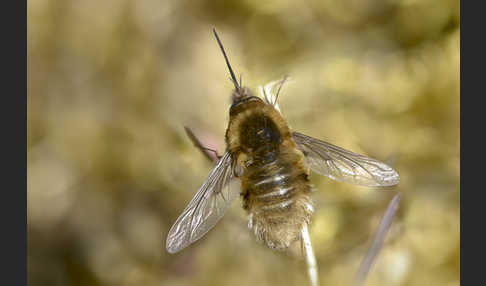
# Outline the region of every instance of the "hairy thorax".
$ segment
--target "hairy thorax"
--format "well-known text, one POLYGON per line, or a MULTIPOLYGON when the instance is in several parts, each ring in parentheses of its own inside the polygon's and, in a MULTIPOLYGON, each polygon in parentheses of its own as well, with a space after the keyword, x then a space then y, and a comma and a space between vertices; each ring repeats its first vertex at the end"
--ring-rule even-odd
POLYGON ((311 187, 308 178, 308 173, 302 152, 297 149, 295 144, 292 140, 288 125, 278 111, 269 105, 257 100, 250 100, 231 108, 230 113, 230 121, 226 136, 228 148, 237 164, 237 175, 241 180, 241 195, 243 199, 243 206, 249 214, 250 218, 249 225, 254 231, 258 239, 266 243, 270 248, 284 250, 293 242, 299 238, 303 226, 308 223, 312 212, 312 205, 310 195, 311 187))

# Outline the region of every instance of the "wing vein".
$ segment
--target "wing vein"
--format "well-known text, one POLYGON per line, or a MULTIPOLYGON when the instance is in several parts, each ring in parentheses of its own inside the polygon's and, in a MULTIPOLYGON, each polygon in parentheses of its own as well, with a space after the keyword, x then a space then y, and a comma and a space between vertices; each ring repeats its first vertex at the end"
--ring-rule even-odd
POLYGON ((297 132, 293 132, 292 137, 298 147, 304 154, 311 170, 319 174, 324 175, 336 180, 359 185, 368 186, 389 186, 398 184, 399 180, 399 176, 397 172, 387 165, 379 161, 363 155, 355 153, 334 145, 311 137, 297 132))

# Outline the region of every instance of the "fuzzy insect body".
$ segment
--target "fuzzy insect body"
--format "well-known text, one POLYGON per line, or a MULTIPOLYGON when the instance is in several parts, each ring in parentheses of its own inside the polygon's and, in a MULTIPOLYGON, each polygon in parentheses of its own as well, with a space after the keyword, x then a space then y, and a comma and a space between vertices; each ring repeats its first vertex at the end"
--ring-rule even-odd
POLYGON ((226 135, 226 141, 228 149, 237 165, 238 176, 241 181, 241 193, 244 208, 249 214, 249 227, 253 229, 258 240, 263 242, 273 249, 284 250, 293 242, 300 239, 302 227, 309 223, 313 209, 310 196, 311 186, 308 179, 309 171, 303 154, 292 140, 290 130, 286 121, 275 108, 257 97, 252 97, 235 102, 230 110, 230 120, 226 135))
MULTIPOLYGON (((167 252, 176 253, 199 239, 215 226, 238 196, 242 197, 243 207, 249 214, 249 226, 254 232, 258 240, 265 243, 270 249, 285 250, 295 241, 300 240, 307 264, 310 281, 313 286, 318 285, 317 266, 310 239, 309 228, 313 207, 310 196, 312 188, 308 178, 310 170, 317 173, 342 182, 371 187, 393 186, 399 183, 399 175, 394 169, 379 161, 344 149, 334 145, 292 130, 281 114, 277 101, 279 91, 286 78, 268 84, 261 89, 262 98, 256 96, 246 87, 237 81, 217 33, 213 30, 226 62, 235 88, 232 95, 232 104, 229 111, 229 121, 225 136, 226 149, 223 155, 219 157, 217 164, 169 231, 166 242, 167 252), (276 85, 279 89, 274 92, 276 85)), ((356 279, 358 285, 363 282, 382 244, 386 233, 397 209, 400 196, 397 194, 389 205, 372 245, 361 266, 356 279)), ((208 155, 206 151, 215 151, 203 147, 196 137, 186 129, 191 140, 208 155)))

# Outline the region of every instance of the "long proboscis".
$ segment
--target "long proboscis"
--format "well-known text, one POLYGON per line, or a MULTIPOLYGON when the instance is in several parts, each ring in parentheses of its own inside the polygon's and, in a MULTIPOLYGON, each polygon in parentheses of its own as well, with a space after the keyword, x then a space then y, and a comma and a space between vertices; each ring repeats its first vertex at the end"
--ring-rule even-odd
POLYGON ((215 29, 216 28, 213 28, 213 32, 219 45, 224 57, 230 73, 231 74, 231 78, 235 87, 236 91, 240 89, 240 87, 237 80, 236 81, 236 77, 230 64, 227 56, 223 46, 215 29))

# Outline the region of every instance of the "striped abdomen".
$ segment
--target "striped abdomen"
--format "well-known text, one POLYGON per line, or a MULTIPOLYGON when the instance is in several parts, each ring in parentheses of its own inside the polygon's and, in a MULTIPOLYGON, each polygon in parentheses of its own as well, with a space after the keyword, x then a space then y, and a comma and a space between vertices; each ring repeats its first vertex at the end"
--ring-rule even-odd
POLYGON ((311 190, 307 174, 304 168, 300 154, 291 150, 284 152, 280 150, 269 150, 264 154, 253 154, 258 158, 253 158, 254 164, 248 166, 246 172, 241 177, 244 208, 249 212, 250 216, 249 226, 253 229, 258 239, 265 242, 270 248, 279 249, 285 249, 294 241, 300 238, 303 224, 308 223, 312 212, 312 207, 309 194, 311 190), (260 159, 262 155, 272 159, 268 160, 260 159))
POLYGON ((308 172, 306 168, 304 155, 297 148, 291 137, 290 129, 281 115, 272 105, 266 104, 260 99, 256 97, 249 97, 233 104, 230 110, 230 121, 226 135, 227 148, 233 155, 238 166, 236 174, 240 178, 243 201, 243 205, 250 215, 249 225, 254 231, 258 239, 265 242, 272 249, 285 249, 294 241, 300 238, 302 227, 309 222, 312 211, 311 201, 309 196, 311 189, 308 179, 308 172))

